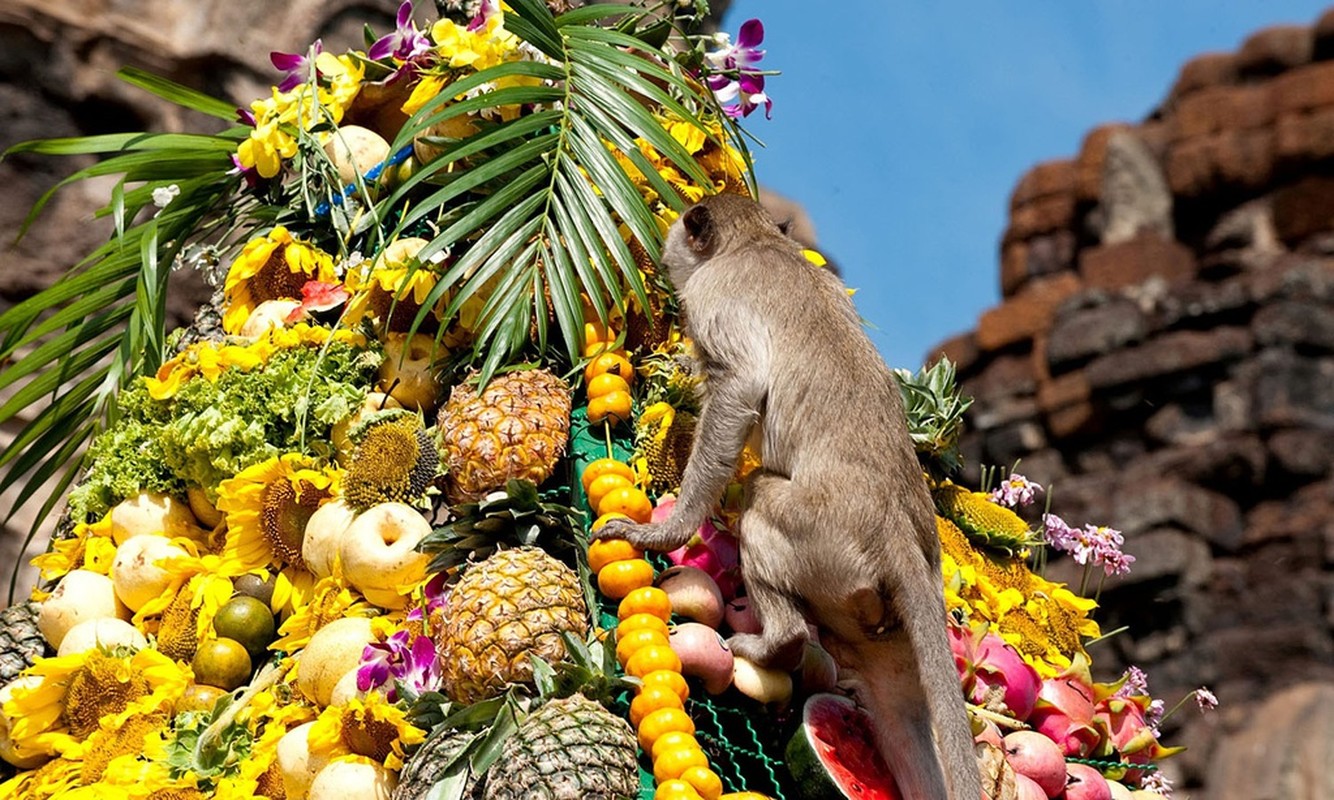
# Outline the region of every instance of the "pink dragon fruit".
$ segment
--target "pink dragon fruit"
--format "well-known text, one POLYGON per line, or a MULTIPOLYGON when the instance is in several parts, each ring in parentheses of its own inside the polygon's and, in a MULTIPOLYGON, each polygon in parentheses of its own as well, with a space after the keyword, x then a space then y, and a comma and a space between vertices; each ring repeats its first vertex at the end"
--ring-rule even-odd
POLYGON ((1103 741, 1104 735, 1095 724, 1094 715, 1095 702, 1098 698, 1089 675, 1087 657, 1078 653, 1069 669, 1057 676, 1043 681, 1039 691, 1037 704, 1028 721, 1038 731, 1055 741, 1069 757, 1087 757, 1095 751, 1103 741))
MULTIPOLYGON (((739 549, 736 538, 710 518, 702 524, 694 537, 684 546, 666 554, 672 564, 696 567, 708 573, 718 585, 723 594, 724 600, 730 600, 735 597, 740 587, 739 549)), ((668 517, 676 501, 675 496, 665 495, 658 502, 652 516, 652 522, 660 522, 668 517)))
POLYGON ((1037 701, 1040 683, 1040 676, 1016 651, 995 634, 980 626, 972 629, 951 625, 949 629, 950 643, 956 665, 968 699, 976 704, 1023 721, 1031 715, 1037 701))
MULTIPOLYGON (((1108 733, 1104 748, 1113 750, 1122 762, 1138 764, 1146 764, 1181 752, 1185 747, 1165 747, 1159 742, 1157 729, 1146 720, 1152 701, 1150 697, 1143 695, 1114 695, 1098 701, 1095 706, 1094 723, 1108 733)), ((1132 770, 1126 774, 1126 779, 1132 782, 1138 781, 1142 774, 1140 770, 1132 770)))

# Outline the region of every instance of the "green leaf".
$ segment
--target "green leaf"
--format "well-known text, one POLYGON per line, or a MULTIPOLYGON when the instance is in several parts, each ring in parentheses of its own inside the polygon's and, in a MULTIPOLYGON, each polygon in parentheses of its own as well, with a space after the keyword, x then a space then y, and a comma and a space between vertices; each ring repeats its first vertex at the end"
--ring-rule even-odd
POLYGON ((564 60, 564 44, 561 33, 551 12, 542 0, 515 0, 509 4, 514 13, 506 17, 506 28, 554 59, 564 60))
POLYGON ((236 118, 236 108, 231 104, 164 78, 134 67, 124 67, 117 72, 117 77, 130 84, 145 90, 174 104, 208 115, 231 121, 236 118))

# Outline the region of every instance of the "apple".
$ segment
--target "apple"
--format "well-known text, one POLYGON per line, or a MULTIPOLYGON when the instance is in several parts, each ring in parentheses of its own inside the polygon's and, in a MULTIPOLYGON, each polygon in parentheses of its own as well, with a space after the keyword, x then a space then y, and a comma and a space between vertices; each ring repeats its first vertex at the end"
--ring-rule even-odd
POLYGON ((1018 774, 1028 777, 1040 786, 1047 796, 1056 796, 1067 783, 1066 762, 1059 746, 1049 738, 1037 732, 1020 730, 1009 733, 1002 740, 1007 759, 1018 774))
POLYGON ((715 629, 699 622, 689 622, 673 626, 670 635, 670 646, 682 661, 682 674, 702 679, 706 692, 715 695, 723 693, 732 682, 734 666, 733 654, 715 629))
POLYGON ((344 576, 348 582, 374 604, 389 609, 399 609, 407 606, 408 598, 399 593, 399 588, 424 581, 431 556, 416 551, 416 545, 433 530, 421 513, 409 505, 393 502, 376 505, 357 516, 339 537, 338 547, 344 576))
POLYGON ((793 683, 790 673, 764 667, 736 655, 733 659, 733 684, 743 695, 762 703, 786 704, 793 694, 793 683))
POLYGON ((724 606, 722 594, 716 582, 708 573, 699 568, 677 565, 663 571, 654 583, 670 597, 672 612, 716 629, 724 619, 724 606))
POLYGON ((743 633, 758 634, 761 630, 761 626, 749 597, 745 596, 739 596, 728 602, 724 610, 724 618, 728 626, 736 633, 743 633))
POLYGON ((1095 769, 1087 765, 1071 763, 1067 765, 1067 777, 1065 791, 1061 796, 1066 800, 1112 800, 1112 793, 1105 778, 1095 769))
POLYGON ((1108 786, 1113 800, 1133 800, 1132 791, 1122 783, 1115 781, 1107 781, 1108 786))
POLYGON ((1016 773, 1015 778, 1015 787, 1017 791, 1016 800, 1045 800, 1049 797, 1037 783, 1023 774, 1016 773))
POLYGON ((263 301, 249 314, 239 333, 241 337, 258 338, 270 329, 286 327, 292 316, 302 309, 302 301, 291 298, 280 298, 263 301))

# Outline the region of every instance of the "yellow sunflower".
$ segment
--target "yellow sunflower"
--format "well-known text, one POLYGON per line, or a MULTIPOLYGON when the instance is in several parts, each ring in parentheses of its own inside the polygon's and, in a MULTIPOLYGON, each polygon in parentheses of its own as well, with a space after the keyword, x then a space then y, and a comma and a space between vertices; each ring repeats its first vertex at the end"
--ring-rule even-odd
POLYGON ((271 649, 291 653, 305 646, 316 631, 335 619, 352 616, 376 616, 376 609, 352 590, 336 574, 317 580, 309 592, 307 601, 295 609, 278 629, 279 639, 271 645, 271 649))
MULTIPOLYGON (((406 238, 393 241, 373 262, 361 264, 361 268, 349 270, 345 280, 345 288, 350 296, 343 319, 345 326, 355 326, 368 316, 374 318, 388 331, 407 332, 441 276, 428 264, 417 264, 417 254, 429 243, 423 238, 406 238)), ((434 323, 440 322, 449 293, 443 293, 433 309, 434 323)), ((423 332, 432 332, 430 324, 423 332)))
POLYGON ((81 766, 78 762, 61 759, 55 759, 35 769, 21 772, 9 780, 0 784, 0 800, 11 800, 11 798, 26 800, 45 800, 57 795, 64 797, 79 786, 81 766))
POLYGON ((79 654, 38 660, 25 674, 40 678, 39 682, 16 687, 3 706, 3 713, 12 720, 9 736, 17 749, 53 754, 81 754, 85 739, 98 730, 122 727, 134 715, 151 714, 167 708, 178 699, 192 678, 190 672, 156 650, 144 649, 127 656, 121 656, 94 649, 79 654))
POLYGON ((275 563, 302 568, 301 546, 307 521, 320 505, 338 495, 340 491, 341 473, 336 467, 315 468, 313 460, 298 454, 284 454, 252 466, 219 485, 217 509, 225 514, 227 530, 220 554, 219 573, 230 577, 266 568, 275 563))
POLYGON ((115 557, 116 547, 112 534, 111 518, 109 513, 96 523, 78 523, 74 529, 74 535, 69 538, 53 541, 51 550, 32 559, 32 565, 38 568, 42 581, 48 583, 56 581, 72 570, 81 569, 108 576, 115 557))
POLYGON ((262 302, 277 299, 300 299, 302 286, 312 280, 329 283, 337 280, 332 257, 309 243, 297 240, 282 226, 277 226, 265 236, 250 240, 230 267, 224 285, 223 327, 227 333, 236 334, 241 330, 250 314, 262 302))
POLYGON ((379 691, 371 691, 362 698, 352 698, 344 706, 330 706, 323 710, 308 733, 308 744, 311 756, 331 759, 350 754, 366 757, 392 770, 401 770, 405 756, 405 748, 423 742, 426 733, 407 721, 406 712, 397 705, 389 703, 379 691))

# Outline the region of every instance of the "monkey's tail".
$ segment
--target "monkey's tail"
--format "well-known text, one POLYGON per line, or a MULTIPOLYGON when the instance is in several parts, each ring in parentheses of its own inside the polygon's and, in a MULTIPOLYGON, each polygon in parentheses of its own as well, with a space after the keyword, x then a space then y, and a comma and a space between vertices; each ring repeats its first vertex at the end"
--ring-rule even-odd
POLYGON ((858 700, 869 711, 875 724, 877 745, 906 800, 978 800, 981 796, 981 785, 960 684, 943 630, 943 606, 941 620, 904 618, 906 638, 865 641, 846 650, 848 666, 860 675, 855 691, 858 700))

